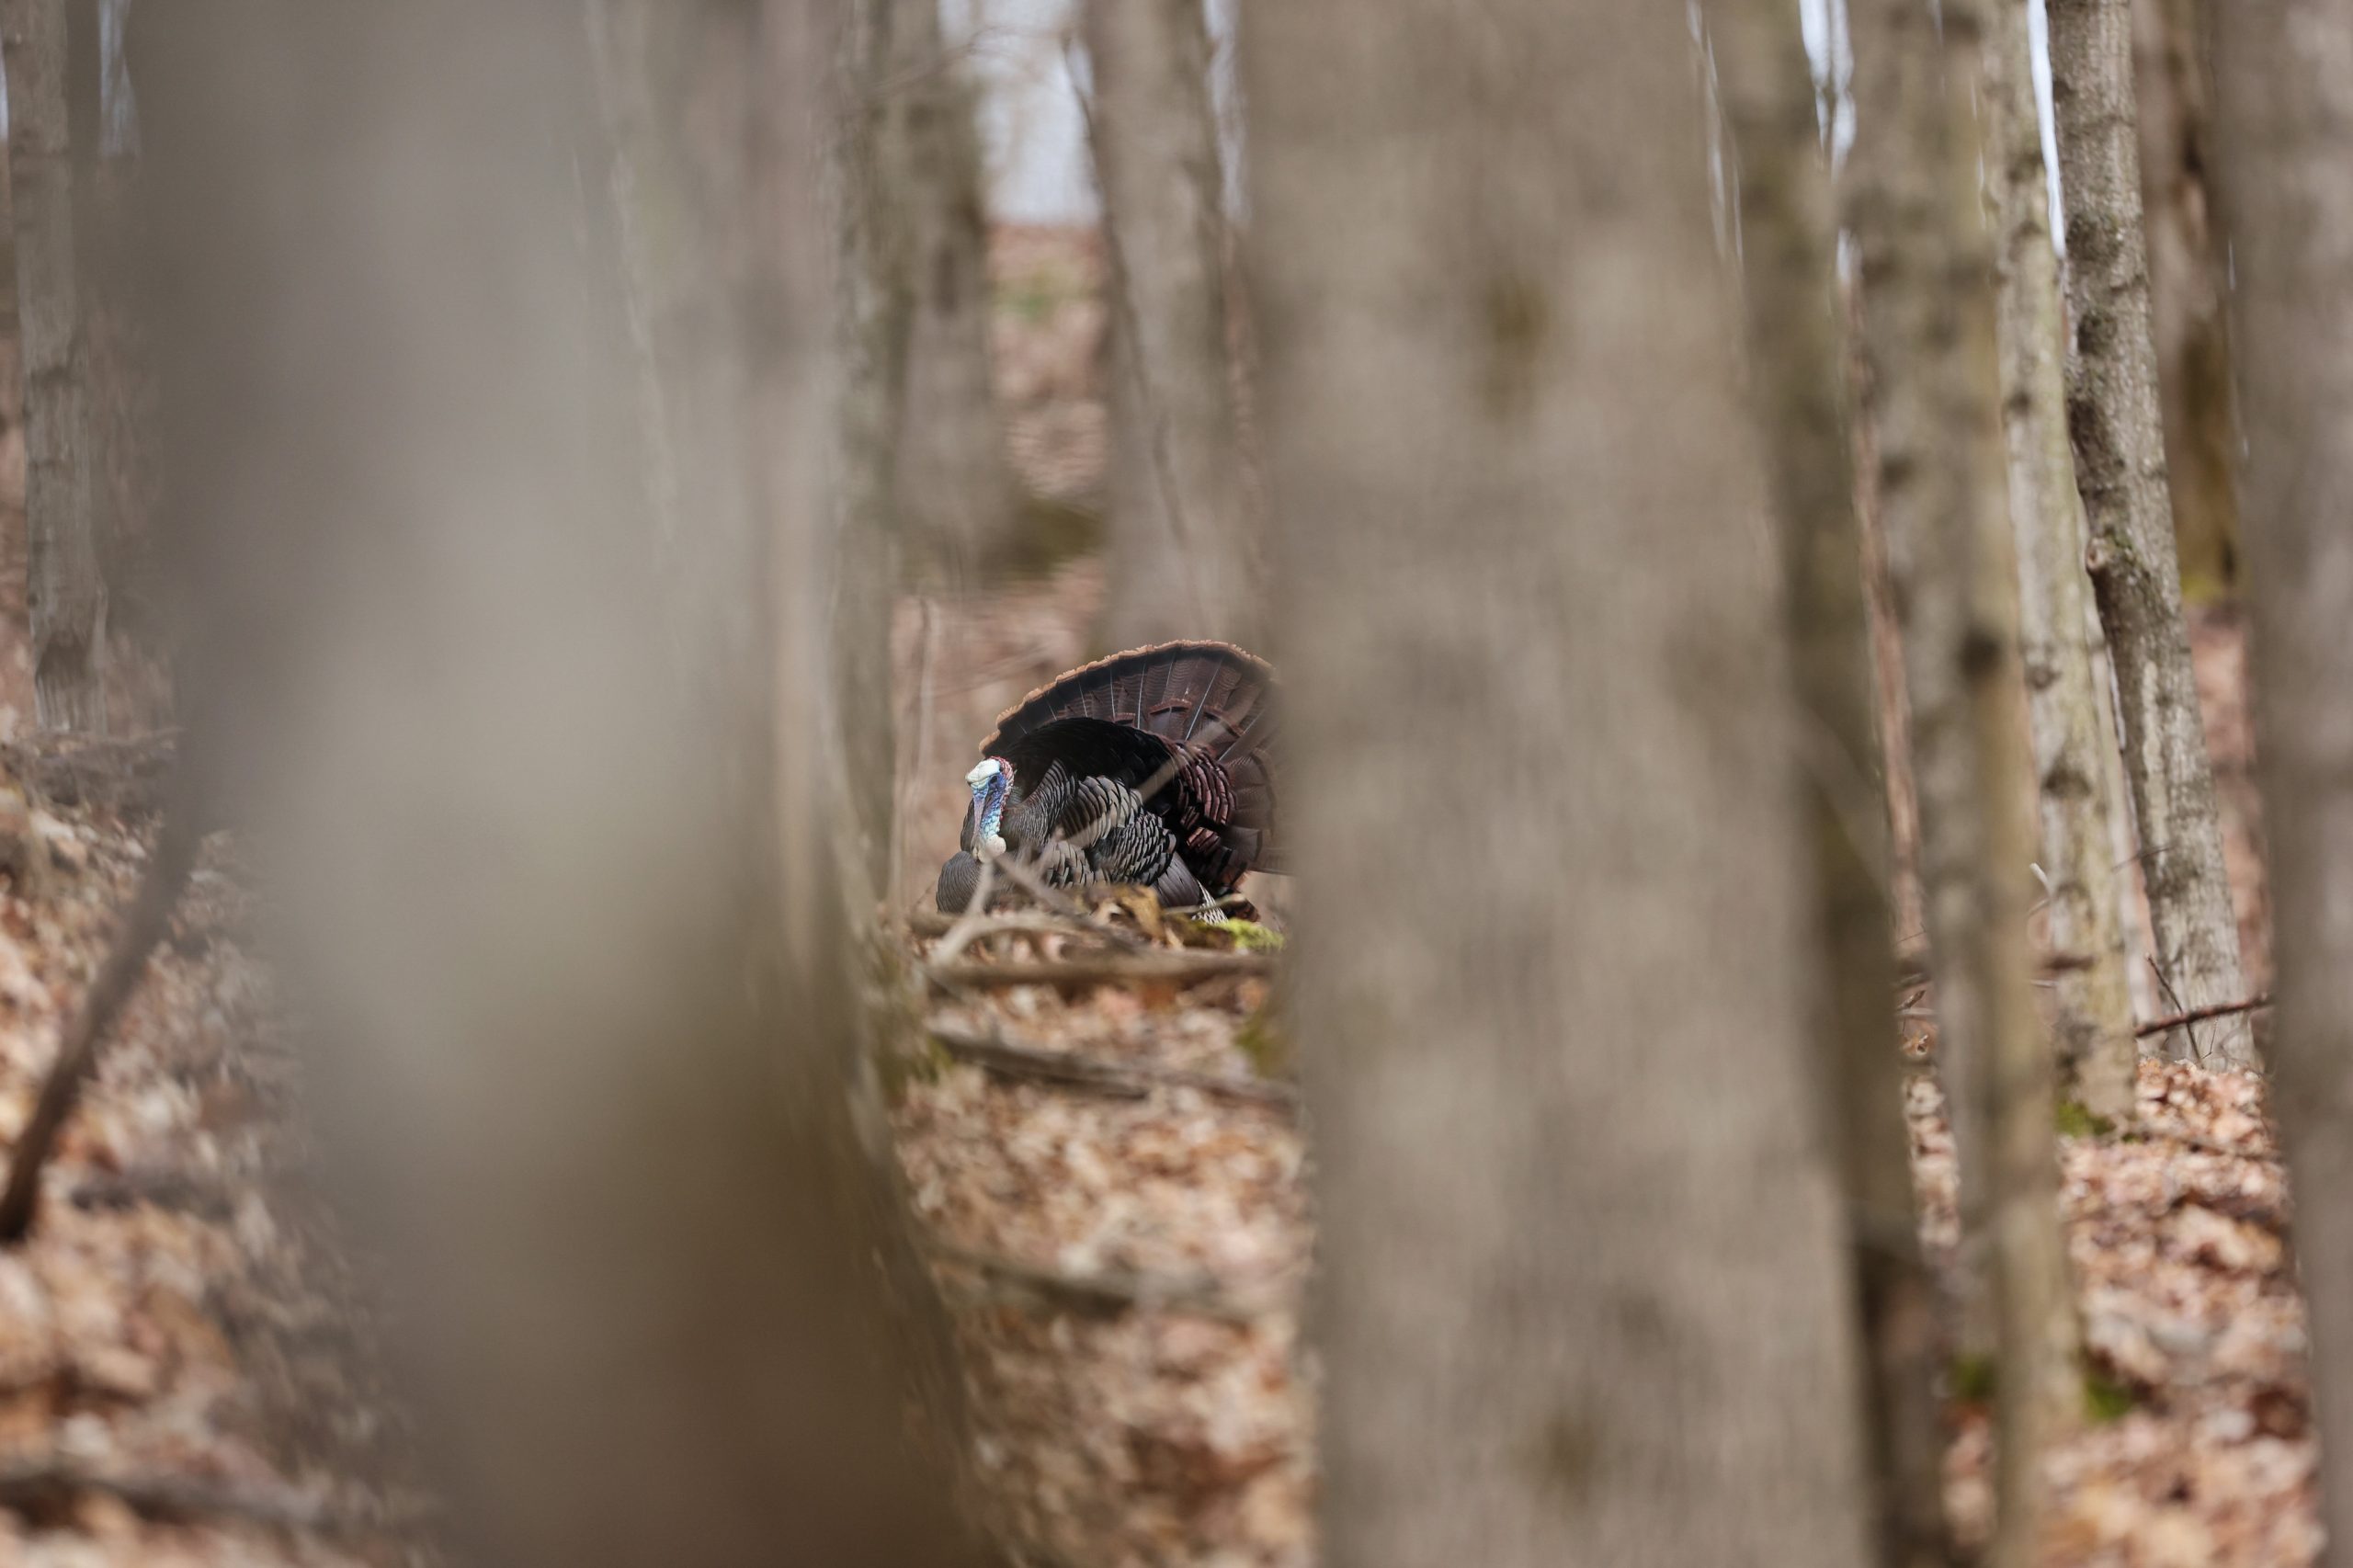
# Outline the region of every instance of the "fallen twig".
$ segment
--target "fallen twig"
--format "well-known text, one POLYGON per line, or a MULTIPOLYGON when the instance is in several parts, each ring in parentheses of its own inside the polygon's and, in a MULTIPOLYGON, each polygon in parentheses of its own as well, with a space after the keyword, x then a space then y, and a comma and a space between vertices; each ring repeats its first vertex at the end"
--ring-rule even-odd
POLYGON ((1023 863, 1017 856, 1001 854, 991 862, 1011 881, 1050 910, 1124 948, 1133 950, 1147 950, 1150 945, 1141 937, 1097 917, 1063 892, 1046 884, 1032 868, 1023 863))
MULTIPOLYGON (((2095 960, 2090 955, 2061 951, 2040 955, 2035 960, 2039 973, 2049 974, 2071 972, 2090 968, 2095 960)), ((1933 974, 1926 957, 1913 955, 1898 957, 1895 976, 1898 990, 1933 983, 1933 974)))
POLYGON ((932 956, 934 961, 940 964, 951 963, 976 937, 982 934, 988 922, 987 906, 995 889, 995 863, 994 859, 978 862, 978 873, 970 906, 944 936, 932 956))
POLYGON ((2283 1156, 2276 1147, 2253 1147, 2225 1144, 2193 1134, 2161 1128, 2141 1129, 2142 1142, 2150 1144, 2164 1144, 2173 1148, 2234 1159, 2279 1163, 2283 1156))
POLYGON ((2272 1006, 2271 994, 2263 993, 2244 1000, 2188 1009, 2138 1027, 2135 1031, 2136 1038, 2143 1038, 2215 1018, 2241 1014, 2272 1006))
POLYGON ((214 1220, 227 1219, 233 1211, 233 1200, 224 1183, 214 1177, 199 1178, 183 1170, 133 1168, 115 1175, 95 1176, 76 1183, 65 1196, 75 1209, 85 1211, 117 1211, 145 1206, 192 1213, 214 1220))
POLYGON ((167 780, 179 739, 177 729, 164 729, 132 736, 61 738, 0 747, 0 757, 47 801, 66 806, 95 806, 130 813, 158 810, 165 802, 167 780))
POLYGON ((1014 1568, 1079 1568, 1074 1561, 1057 1552, 1050 1546, 1033 1541, 1006 1542, 1006 1547, 1014 1568))
MULTIPOLYGON (((979 924, 978 936, 983 937, 1001 934, 1099 936, 1103 933, 1065 915, 1047 910, 1010 910, 988 913, 979 924)), ((949 916, 934 911, 915 911, 905 918, 908 934, 920 937, 939 937, 947 935, 968 916, 949 916)))
POLYGON ((934 1022, 927 1032, 950 1056, 1006 1078, 1057 1085, 1122 1098, 1143 1098, 1156 1088, 1190 1088, 1208 1094, 1295 1113, 1301 1099, 1294 1086, 1263 1079, 1183 1070, 1140 1063, 1113 1063, 1071 1052, 1048 1050, 1010 1042, 999 1036, 934 1022))
POLYGON ((37 1210, 41 1172, 95 1063, 103 1035, 136 989, 150 954, 165 933, 170 915, 196 864, 202 835, 186 795, 167 809, 159 842, 123 923, 60 1047, 32 1116, 11 1153, 5 1192, 0 1192, 0 1243, 15 1244, 28 1234, 37 1210))
POLYGON ((234 1519, 286 1529, 337 1535, 393 1533, 410 1527, 422 1510, 345 1506, 327 1496, 285 1485, 239 1483, 190 1476, 104 1472, 86 1470, 51 1458, 0 1466, 0 1506, 21 1510, 58 1507, 78 1495, 97 1494, 111 1497, 142 1517, 167 1522, 234 1519))
MULTIPOLYGON (((2186 1010, 2183 1001, 2154 953, 2147 956, 2148 967, 2166 997, 2178 1013, 2186 1010)), ((2200 1044, 2194 1028, 2186 1028, 2185 1033, 2190 1048, 2190 1060, 2201 1065, 2204 1062, 2206 1053, 2200 1044)), ((2136 1039, 2141 1037, 2136 1030, 2136 1039)))
POLYGON ((1048 960, 1022 960, 994 963, 969 961, 921 966, 927 978, 943 988, 1029 984, 1074 984, 1163 982, 1182 983, 1225 977, 1260 976, 1273 972, 1273 954, 1199 949, 1148 949, 1132 952, 1048 960))
POLYGON ((1165 1311, 1240 1323, 1249 1323, 1294 1305, 1290 1292, 1271 1290, 1255 1293, 1234 1291, 1208 1274, 1165 1275, 1123 1270, 1084 1272, 1060 1269, 951 1243, 935 1236, 925 1238, 925 1249, 938 1261, 975 1272, 983 1278, 983 1289, 971 1293, 984 1301, 1025 1300, 1099 1315, 1116 1315, 1134 1310, 1165 1311))

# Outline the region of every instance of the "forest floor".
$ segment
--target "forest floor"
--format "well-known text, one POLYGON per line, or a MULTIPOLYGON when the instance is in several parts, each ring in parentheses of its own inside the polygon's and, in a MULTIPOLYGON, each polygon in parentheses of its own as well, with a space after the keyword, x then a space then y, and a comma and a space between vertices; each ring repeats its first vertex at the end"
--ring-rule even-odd
MULTIPOLYGON (((381 1528, 403 1514, 358 1476, 382 1477, 401 1434, 395 1409, 367 1370, 376 1365, 343 1250, 299 1179, 309 1159, 299 1097, 300 1068, 267 970, 253 955, 256 904, 224 843, 214 842, 109 1043, 100 1070, 51 1165, 34 1236, 0 1256, 0 1568, 391 1563, 404 1554, 381 1528)), ((0 801, 0 833, 50 862, 39 878, 11 878, 0 898, 0 1143, 12 1142, 25 1124, 61 1033, 100 960, 145 859, 148 824, 92 809, 26 809, 13 784, 0 801)))
MULTIPOLYGON (((1303 1564, 1313 1561, 1313 1428, 1297 1314, 1312 1249, 1306 1146, 1265 973, 1226 973, 1140 983, 998 985, 966 977, 935 993, 927 1021, 942 1044, 897 1111, 903 1163, 972 1364, 983 1461, 1005 1519, 1039 1565, 1303 1564)), ((339 1252, 288 1179, 305 1165, 298 1062, 250 935, 256 911, 226 846, 216 846, 128 1014, 62 1153, 36 1238, 0 1258, 0 1565, 391 1563, 403 1553, 376 1524, 416 1512, 354 1482, 399 1443, 395 1410, 376 1388, 339 1252)), ((2255 1077, 2147 1063, 2133 1134, 2067 1141, 2069 1238, 2097 1379, 2082 1431, 2054 1457, 2053 1564, 2309 1563, 2318 1545, 2300 1307, 2283 1243, 2286 1195, 2255 1077)), ((56 863, 39 887, 0 889, 0 1140, 13 1136, 143 859, 142 826, 101 811, 52 808, 28 824, 56 863)), ((1953 1232, 1949 1142, 1925 1074, 1914 1087, 1914 1131, 1931 1248, 1941 1257, 1953 1232)), ((1984 1518, 1985 1413, 1956 1400, 1949 1496, 1964 1526, 1984 1518)), ((1079 957, 1117 944, 1085 929, 974 942, 961 963, 1079 957)), ((1063 605, 1085 599, 1084 575, 1032 590, 1063 605)), ((1113 912, 1131 942, 1171 945, 1113 912)), ((914 946, 934 952, 936 919, 914 946)))

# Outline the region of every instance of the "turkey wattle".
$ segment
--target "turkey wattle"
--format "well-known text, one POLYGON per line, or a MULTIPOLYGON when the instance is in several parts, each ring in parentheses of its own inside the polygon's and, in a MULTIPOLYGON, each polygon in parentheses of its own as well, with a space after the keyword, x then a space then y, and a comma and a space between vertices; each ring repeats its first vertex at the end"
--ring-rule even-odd
POLYGON ((942 912, 961 913, 975 893, 983 862, 1002 855, 1020 859, 1052 887, 1120 881, 1151 887, 1165 906, 1196 909, 1229 896, 1250 869, 1280 870, 1270 745, 1278 726, 1271 667, 1255 656, 1221 642, 1179 642, 1123 653, 1070 671, 1002 715, 966 780, 972 792, 957 854, 942 867, 936 899, 942 912))

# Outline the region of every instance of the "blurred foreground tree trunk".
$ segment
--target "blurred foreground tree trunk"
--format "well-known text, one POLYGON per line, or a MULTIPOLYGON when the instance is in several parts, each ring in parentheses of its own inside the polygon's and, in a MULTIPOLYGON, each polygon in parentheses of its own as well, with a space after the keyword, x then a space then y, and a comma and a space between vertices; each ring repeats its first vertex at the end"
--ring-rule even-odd
POLYGON ((1881 777, 1868 611, 1847 406, 1847 340, 1834 261, 1835 222, 1816 112, 1815 85, 1800 32, 1785 6, 1756 0, 1715 0, 1708 13, 1719 90, 1738 172, 1749 388, 1772 482, 1801 728, 1802 787, 1814 905, 1813 1037, 1822 1041, 1825 1091, 1840 1148, 1853 1275, 1867 1359, 1865 1451, 1870 1460, 1879 1562, 1889 1568, 1927 1568, 1949 1561, 1941 1496, 1942 1417, 1937 1400, 1937 1288, 1919 1249, 1904 1101, 1906 1073, 1894 1018, 1886 816, 1875 781, 1881 777))
POLYGON ((1108 368, 1113 449, 1108 478, 1111 559, 1104 635, 1114 648, 1184 636, 1254 641, 1263 623, 1262 585, 1245 494, 1230 370, 1221 165, 1209 81, 1210 51, 1201 0, 1086 0, 1084 34, 1092 78, 1092 148, 1103 198, 1110 300, 1108 368))
POLYGON ((1981 196, 1974 104, 1984 46, 1984 14, 1973 0, 1868 0, 1851 11, 1859 137, 1853 155, 1851 226, 1859 244, 1864 347, 1885 527, 1902 618, 1939 1058, 1961 1162, 1964 1348, 1997 1360, 1995 1519, 1988 1561, 1996 1568, 2033 1563, 2043 1506, 2040 1465, 2073 1390, 2073 1319, 2059 1221, 2050 1054, 2035 1004, 2025 926, 2032 846, 2018 644, 2015 551, 2005 494, 1992 251, 1981 196))
MULTIPOLYGON (((2069 405, 2078 481, 2091 533, 2090 574, 2117 673, 2126 760, 2157 958, 2171 1004, 2183 1010, 2239 1000, 2245 992, 2211 767, 2186 632, 2153 341, 2131 54, 2131 0, 2049 0, 2050 48, 2066 231, 2068 291, 2075 325, 2069 405)), ((2234 1016, 2181 1030, 2174 1053, 2229 1063, 2252 1060, 2247 1019, 2234 1016)))
POLYGON ((701 180, 673 210, 700 222, 662 234, 710 296, 676 362, 705 368, 697 443, 679 453, 702 505, 683 506, 673 592, 662 594, 623 322, 612 298, 597 182, 579 178, 596 116, 580 7, 438 0, 360 7, 231 0, 134 13, 152 179, 150 278, 165 385, 174 580, 188 593, 188 750, 215 801, 236 806, 278 905, 289 977, 315 1028, 323 1151, 362 1236, 381 1253, 470 1559, 512 1564, 972 1564, 988 1561, 955 1517, 946 1368, 910 1336, 923 1305, 885 1271, 906 1242, 852 1109, 854 1005, 827 837, 840 812, 826 758, 825 290, 813 153, 826 49, 808 6, 733 0, 662 6, 651 51, 623 62, 690 97, 701 180))
POLYGON ((947 560, 952 573, 990 566, 1004 558, 1022 520, 1023 493, 1014 472, 995 389, 987 214, 974 88, 960 50, 952 53, 943 37, 938 0, 891 0, 899 16, 892 28, 892 112, 902 128, 898 198, 908 208, 907 263, 913 311, 906 349, 904 410, 898 447, 900 512, 908 541, 947 560))
POLYGON ((80 51, 69 46, 70 24, 95 27, 96 6, 85 0, 6 0, 0 6, 0 55, 4 55, 9 110, 8 143, 27 436, 28 593, 40 723, 47 729, 96 733, 105 729, 106 596, 97 529, 87 335, 83 319, 77 247, 80 226, 70 128, 78 115, 73 98, 97 93, 97 73, 77 83, 69 63, 80 51))
POLYGON ((2141 169, 2151 296, 2168 473, 2180 569, 2187 592, 2227 590, 2235 582, 2239 531, 2235 484, 2239 437, 2221 265, 2211 221, 2211 90, 2206 0, 2132 0, 2132 40, 2141 169))
POLYGON ((2353 11, 2295 0, 2243 0, 2217 38, 2218 133, 2228 231, 2236 263, 2234 332, 2249 445, 2245 459, 2245 542, 2255 611, 2256 692, 2275 917, 2279 1007, 2268 1045, 2273 1093, 2295 1195, 2292 1236, 2309 1312, 2327 1565, 2353 1564, 2353 11))
POLYGON ((2138 1053, 2118 892, 2108 757, 2115 747, 2108 687, 2094 659, 2097 620, 2085 560, 2086 539, 2067 424, 2064 306, 2049 223, 2049 190, 2030 71, 2028 0, 1999 0, 1987 62, 1987 131, 2000 229, 1999 338, 2010 514, 2017 545, 2021 660, 2026 680, 2052 949, 2083 962, 2056 975, 2054 1045, 2062 1088, 2095 1116, 2120 1122, 2133 1116, 2138 1053))
POLYGON ((1286 674, 1299 698, 1301 887, 1309 901, 1297 1016, 1318 1136, 1324 1554, 1353 1568, 1773 1562, 1849 1568, 1867 1560, 1855 1329, 1810 1004, 1811 942, 1782 626, 1758 526, 1768 498, 1733 386, 1728 290, 1713 253, 1690 34, 1674 10, 1577 0, 1508 0, 1467 29, 1447 6, 1291 4, 1250 11, 1245 46, 1268 431, 1290 590, 1286 674))

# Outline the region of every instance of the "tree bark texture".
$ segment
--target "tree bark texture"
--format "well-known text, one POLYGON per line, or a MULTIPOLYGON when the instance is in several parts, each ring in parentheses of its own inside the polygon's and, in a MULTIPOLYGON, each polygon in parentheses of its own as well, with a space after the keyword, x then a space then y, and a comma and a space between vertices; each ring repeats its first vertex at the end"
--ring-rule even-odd
POLYGON ((2021 660, 2026 682, 2052 948, 2085 962, 2059 972, 2053 995, 2054 1045, 2062 1088, 2096 1116, 2120 1122, 2133 1116, 2138 1052, 2122 931, 2107 759, 2114 745, 2109 689, 2095 663, 2096 611, 2084 562, 2086 539, 2067 426, 2064 306, 2049 224, 2048 187, 2031 76, 2026 0, 2000 0, 1987 68, 1988 165, 1995 171, 2000 259, 1999 341, 2010 513, 2017 542, 2021 660))
POLYGON ((2249 444, 2245 461, 2245 537, 2254 608, 2259 752, 2270 853, 2279 1000, 2268 1047, 2273 1092, 2295 1195, 2292 1236, 2309 1312, 2328 1565, 2353 1563, 2353 16, 2342 6, 2247 0, 2217 36, 2218 129, 2228 229, 2238 267, 2234 329, 2249 444))
POLYGON ((29 613, 28 542, 23 489, 24 394, 13 206, 8 198, 5 158, 0 158, 0 451, 15 442, 17 484, 0 491, 0 705, 12 710, 18 731, 37 721, 38 707, 32 681, 32 641, 29 613))
MULTIPOLYGON (((2068 405, 2078 480, 2092 539, 2088 563, 2103 626, 2116 661, 2123 744, 2158 963, 2174 1004, 2183 1009, 2237 1000, 2245 994, 2214 790, 2182 611, 2151 317, 2131 57, 2131 0, 2049 0, 2050 44, 2066 230, 2068 297, 2076 322, 2068 405)), ((2165 1048, 2176 1054, 2235 1063, 2252 1060, 2248 1020, 2242 1016, 2186 1029, 2165 1048)))
POLYGON ((1949 0, 1935 14, 1917 0, 1870 0, 1851 11, 1859 137, 1853 156, 1851 227, 1859 241, 1869 395, 1879 455, 1882 514, 1902 614, 1941 1069, 1961 1162, 1965 1346, 1993 1350, 1998 1365, 1995 1528, 1987 1560, 2000 1568, 2034 1562, 2043 1504, 2040 1460, 2073 1386, 2071 1313, 2055 1199, 2057 1173, 2050 1056, 2035 1006, 2025 928, 2031 841, 2018 646, 2015 551, 2005 498, 1993 261, 1978 183, 1981 162, 1973 104, 1984 48, 1984 13, 1971 0, 1949 0))
POLYGON ((1188 636, 1255 642, 1264 615, 1252 520, 1246 510, 1230 373, 1221 166, 1208 78, 1210 53, 1201 0, 1086 0, 1084 32, 1092 79, 1092 140, 1102 196, 1111 298, 1109 379, 1113 444, 1109 480, 1111 566, 1104 635, 1114 648, 1188 636))
MULTIPOLYGON (((1899 960, 1925 949, 1926 920, 1918 867, 1919 837, 1917 792, 1913 774, 1909 715, 1896 597, 1879 492, 1878 444, 1872 430, 1869 402, 1850 392, 1851 461, 1870 650, 1875 713, 1890 847, 1889 903, 1897 933, 1899 960)), ((1860 390, 1869 375, 1861 349, 1861 290, 1851 268, 1842 273, 1841 291, 1847 331, 1847 381, 1850 390, 1860 390)))
POLYGON ((428 0, 365 8, 227 0, 133 14, 153 176, 149 221, 177 583, 192 597, 187 720, 282 908, 281 952, 317 1029, 321 1149, 387 1279, 468 1559, 517 1564, 980 1563, 935 1444, 943 1410, 910 1391, 904 1323, 882 1268, 894 1221, 850 1113, 854 1004, 824 833, 839 817, 821 741, 829 518, 819 486, 828 434, 826 295, 813 136, 826 51, 806 6, 738 1, 662 7, 661 53, 710 138, 705 187, 669 210, 730 224, 660 234, 711 303, 682 358, 722 362, 697 388, 732 388, 680 467, 706 506, 686 506, 675 595, 652 590, 662 540, 648 520, 626 328, 594 273, 576 149, 596 115, 578 6, 428 0))
POLYGON ((1840 1154, 1853 1272, 1867 1360, 1865 1428, 1880 1562, 1896 1568, 1948 1562, 1941 1494, 1942 1416, 1935 1396, 1937 1287, 1919 1251, 1904 1100, 1906 1074, 1893 1014, 1888 852, 1869 622, 1846 397, 1847 338, 1833 254, 1836 229, 1809 61, 1785 7, 1751 0, 1719 0, 1708 12, 1719 96, 1738 174, 1749 390, 1775 501, 1798 711, 1802 795, 1816 933, 1812 1006, 1840 1154))
POLYGON ((0 8, 0 54, 5 56, 10 119, 8 142, 25 395, 28 587, 37 709, 44 729, 100 733, 105 728, 104 667, 107 601, 97 531, 87 339, 82 317, 76 244, 79 226, 71 142, 70 0, 8 0, 0 8))
POLYGON ((938 0, 896 0, 890 108, 900 129, 899 199, 907 209, 907 254, 913 315, 908 336, 904 413, 899 436, 898 481, 904 535, 958 574, 993 566, 1004 557, 1022 520, 1023 493, 1012 466, 995 389, 987 219, 974 88, 960 57, 943 40, 938 0))
POLYGON ((849 861, 856 903, 870 909, 889 886, 894 739, 890 632, 899 583, 903 537, 898 479, 906 410, 907 357, 915 302, 910 274, 911 213, 894 124, 892 79, 899 51, 892 35, 915 7, 900 0, 854 0, 842 9, 835 73, 846 99, 833 152, 832 200, 837 240, 835 287, 841 339, 836 467, 839 476, 837 602, 830 609, 841 704, 840 729, 849 861))
MULTIPOLYGON (((675 246, 656 246, 655 235, 681 231, 689 221, 676 209, 678 182, 665 176, 669 143, 653 99, 656 35, 645 0, 587 0, 585 10, 602 135, 593 142, 605 174, 604 199, 584 192, 585 206, 608 212, 610 253, 635 375, 641 460, 648 510, 665 564, 675 559, 682 528, 683 483, 676 449, 685 433, 673 430, 672 385, 679 374, 661 353, 686 309, 687 288, 675 246)), ((599 226, 591 220, 583 228, 593 244, 599 226)))
POLYGON ((1289 5, 1249 12, 1245 49, 1267 426, 1289 597, 1286 677, 1296 699, 1302 926, 1297 1017, 1317 1134, 1325 1556, 1356 1568, 1790 1562, 1847 1568, 1867 1558, 1852 1301, 1840 1263, 1837 1180, 1809 1030, 1813 933, 1781 619, 1758 518, 1768 497, 1732 378, 1728 288, 1711 244, 1708 178, 1689 33, 1676 11, 1577 0, 1506 0, 1468 28, 1449 6, 1289 5))
POLYGON ((2211 197, 2212 96, 2207 0, 2132 0, 2132 20, 2138 129, 2151 295, 2168 472, 2179 562, 2186 593, 2222 592, 2235 582, 2238 528, 2235 483, 2239 435, 2220 256, 2214 237, 2211 197))

